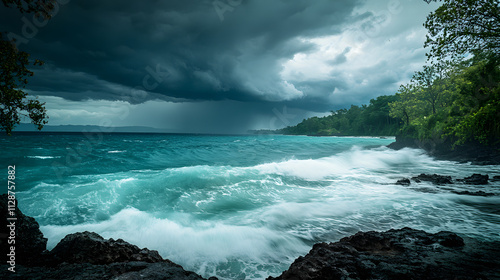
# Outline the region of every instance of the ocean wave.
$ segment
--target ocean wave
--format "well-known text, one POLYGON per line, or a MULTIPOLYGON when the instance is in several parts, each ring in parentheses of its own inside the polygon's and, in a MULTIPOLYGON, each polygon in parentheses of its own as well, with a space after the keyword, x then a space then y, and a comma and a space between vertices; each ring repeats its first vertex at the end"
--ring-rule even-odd
MULTIPOLYGON (((436 160, 417 149, 392 150, 384 147, 372 148, 353 147, 347 150, 325 150, 323 157, 300 158, 299 153, 273 160, 237 166, 228 161, 220 165, 195 160, 188 154, 190 166, 171 167, 167 165, 159 167, 146 164, 136 165, 125 171, 103 174, 70 175, 63 183, 48 180, 35 186, 32 190, 19 193, 20 204, 24 205, 28 214, 37 218, 45 235, 49 238, 49 247, 53 247, 66 234, 85 230, 97 232, 107 238, 121 238, 139 246, 159 251, 161 255, 205 276, 215 275, 222 279, 262 279, 270 275, 277 275, 299 255, 306 253, 312 244, 321 241, 333 241, 361 230, 384 230, 408 226, 432 232, 450 230, 467 236, 498 240, 500 229, 499 198, 456 195, 452 190, 480 190, 497 193, 500 182, 492 182, 485 186, 448 185, 444 187, 432 185, 428 182, 414 183, 407 187, 398 186, 394 183, 403 177, 407 178, 422 173, 448 175, 458 179, 476 173, 500 175, 499 168, 436 160)), ((309 146, 303 144, 301 148, 307 150, 309 146)), ((164 154, 160 153, 156 159, 160 159, 164 154)), ((126 148, 131 153, 135 150, 126 148)))
POLYGON ((63 156, 25 156, 26 158, 39 159, 51 159, 60 158, 63 156))
POLYGON ((397 151, 386 148, 370 149, 362 149, 354 146, 351 150, 327 157, 317 159, 299 160, 294 159, 285 161, 262 164, 254 167, 262 173, 271 174, 275 174, 298 177, 312 181, 325 179, 333 177, 369 174, 370 172, 385 171, 392 169, 397 166, 423 164, 432 160, 422 150, 412 149, 405 149, 397 151))
MULTIPOLYGON (((310 249, 307 245, 293 235, 268 229, 269 228, 240 225, 229 225, 222 222, 212 221, 204 221, 192 222, 187 226, 168 219, 160 219, 134 208, 127 208, 112 216, 109 220, 98 223, 91 223, 67 226, 42 226, 41 230, 48 239, 48 249, 52 248, 67 234, 82 231, 94 231, 106 238, 121 238, 140 247, 146 247, 160 251, 160 255, 184 266, 185 269, 193 270, 204 275, 207 273, 206 268, 219 265, 225 266, 223 275, 236 275, 241 273, 241 266, 254 267, 254 272, 259 271, 255 267, 260 266, 260 275, 248 275, 248 279, 265 277, 262 268, 267 266, 269 271, 275 273, 289 265, 279 261, 285 259, 292 259, 310 249)), ((216 270, 216 274, 220 274, 221 267, 216 270)))

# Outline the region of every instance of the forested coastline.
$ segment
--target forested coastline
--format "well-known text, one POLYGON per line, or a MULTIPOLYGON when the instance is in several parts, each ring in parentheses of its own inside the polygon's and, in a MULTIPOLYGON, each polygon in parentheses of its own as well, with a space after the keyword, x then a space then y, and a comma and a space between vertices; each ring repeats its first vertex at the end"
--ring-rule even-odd
POLYGON ((361 106, 353 105, 348 109, 343 109, 332 111, 330 115, 323 117, 314 117, 304 120, 295 126, 291 126, 276 130, 276 133, 291 135, 329 136, 370 136, 395 135, 401 127, 402 123, 396 118, 390 115, 390 104, 399 100, 399 96, 393 95, 391 96, 379 96, 378 98, 370 100, 370 104, 361 106))
POLYGON ((401 147, 412 143, 432 143, 432 146, 443 145, 450 150, 464 146, 487 147, 497 154, 500 146, 500 42, 500 9, 497 1, 492 0, 472 1, 447 0, 435 11, 429 14, 424 25, 428 31, 424 47, 429 47, 427 55, 428 59, 426 65, 419 71, 415 72, 409 83, 401 85, 395 94, 383 96, 370 100, 370 104, 334 111, 328 116, 305 119, 299 124, 274 131, 276 133, 295 135, 334 136, 378 136, 395 135, 401 147))
POLYGON ((500 138, 500 86, 500 70, 498 61, 494 59, 485 59, 473 58, 465 61, 424 66, 423 70, 415 73, 410 83, 401 86, 396 94, 383 96, 370 100, 370 104, 359 106, 353 105, 348 109, 339 109, 324 117, 314 117, 304 120, 295 126, 291 126, 275 131, 279 133, 293 135, 330 136, 381 136, 394 135, 421 140, 429 139, 453 141, 454 146, 469 143, 480 143, 486 145, 498 145, 500 138))

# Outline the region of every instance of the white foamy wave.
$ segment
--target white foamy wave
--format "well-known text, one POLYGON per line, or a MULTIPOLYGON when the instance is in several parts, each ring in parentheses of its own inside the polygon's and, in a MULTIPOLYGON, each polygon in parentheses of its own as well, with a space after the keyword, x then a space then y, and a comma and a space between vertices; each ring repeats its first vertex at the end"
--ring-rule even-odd
POLYGON ((61 158, 61 156, 26 156, 26 158, 39 159, 50 159, 61 158))
POLYGON ((442 168, 442 162, 433 160, 421 150, 415 149, 404 149, 397 151, 383 147, 375 149, 362 149, 356 146, 350 150, 332 156, 315 159, 293 159, 261 164, 254 166, 244 167, 222 166, 199 165, 175 168, 169 168, 162 171, 162 175, 167 176, 179 175, 192 176, 202 178, 225 177, 246 175, 250 176, 261 175, 279 175, 299 178, 310 181, 336 179, 341 177, 348 178, 358 177, 377 180, 375 173, 386 172, 390 172, 401 175, 402 168, 407 167, 411 167, 413 172, 416 165, 424 169, 428 168, 431 162, 438 168, 442 168))
MULTIPOLYGON (((211 273, 215 271, 203 271, 208 267, 212 268, 217 264, 245 260, 248 265, 265 265, 272 261, 295 258, 299 254, 307 252, 310 248, 293 236, 284 232, 280 232, 261 227, 230 225, 214 221, 192 221, 188 226, 166 219, 158 219, 149 214, 133 208, 127 208, 112 216, 109 220, 97 223, 63 226, 42 226, 41 230, 48 239, 48 248, 52 249, 65 235, 76 232, 89 231, 97 232, 105 238, 121 238, 140 247, 158 250, 163 257, 180 264, 188 270, 194 270, 202 274, 211 273)), ((248 278, 261 278, 255 275, 248 278)))
POLYGON ((127 151, 125 150, 121 151, 123 150, 112 150, 114 151, 109 151, 106 153, 123 153, 127 151))
POLYGON ((297 177, 312 181, 326 179, 330 177, 334 177, 350 175, 366 174, 372 172, 387 170, 396 166, 407 164, 419 164, 431 161, 429 157, 424 154, 422 150, 410 149, 405 149, 397 151, 386 148, 382 148, 366 150, 355 147, 353 149, 333 156, 318 159, 300 160, 290 160, 282 162, 276 162, 259 165, 254 168, 265 174, 276 174, 297 177))

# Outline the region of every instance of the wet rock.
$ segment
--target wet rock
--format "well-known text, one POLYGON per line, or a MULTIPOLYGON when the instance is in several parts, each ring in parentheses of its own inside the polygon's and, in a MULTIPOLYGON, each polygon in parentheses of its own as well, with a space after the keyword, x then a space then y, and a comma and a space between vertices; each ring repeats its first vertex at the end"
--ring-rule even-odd
POLYGON ((275 278, 269 276, 268 280, 275 279, 371 279, 493 279, 500 275, 499 264, 500 250, 498 249, 499 242, 484 245, 474 244, 467 246, 462 238, 451 232, 441 232, 434 234, 408 228, 383 232, 360 232, 352 236, 344 238, 338 242, 316 244, 306 256, 297 258, 290 268, 275 278))
MULTIPOLYGON (((46 251, 47 239, 43 237, 38 224, 32 217, 26 216, 18 209, 16 200, 16 206, 14 212, 16 219, 16 239, 15 247, 16 257, 14 271, 9 271, 8 268, 12 268, 7 262, 6 258, 7 254, 0 254, 2 259, 0 266, 0 279, 19 279, 42 280, 51 279, 55 280, 88 279, 106 279, 125 280, 139 279, 154 280, 158 279, 187 280, 200 280, 205 279, 195 273, 184 270, 181 266, 163 258, 155 251, 138 247, 122 240, 105 239, 96 233, 90 232, 77 233, 68 235, 50 252, 46 251)), ((0 248, 3 252, 8 252, 10 245, 7 240, 10 233, 5 222, 10 215, 7 195, 0 195, 0 215, 3 224, 1 229, 0 248)), ((218 280, 214 276, 210 280, 218 280)))
POLYGON ((33 280, 45 280, 49 279, 56 280, 71 280, 98 279, 102 280, 106 279, 121 280, 134 280, 138 279, 145 280, 204 280, 202 277, 193 272, 186 271, 180 266, 167 261, 158 263, 136 262, 126 262, 114 263, 106 265, 98 265, 87 263, 70 264, 66 263, 61 264, 56 267, 30 267, 22 266, 18 267, 15 273, 8 273, 0 271, 0 279, 24 280, 26 279, 33 280))
POLYGON ((492 181, 500 181, 500 176, 493 176, 492 181))
POLYGON ((473 176, 465 177, 464 179, 460 179, 457 181, 465 182, 463 183, 474 185, 484 185, 488 184, 489 177, 488 175, 476 174, 471 175, 473 176))
POLYGON ((451 176, 446 176, 435 174, 430 175, 428 174, 421 174, 411 179, 418 183, 419 183, 423 181, 431 182, 433 184, 437 185, 450 184, 452 183, 451 176))
POLYGON ((483 191, 469 192, 471 191, 452 191, 453 193, 461 195, 481 196, 487 197, 489 196, 493 196, 496 194, 492 193, 488 193, 483 191))
POLYGON ((157 251, 152 251, 145 248, 141 249, 138 247, 122 240, 105 239, 96 233, 91 232, 78 233, 70 234, 65 237, 52 249, 48 255, 52 263, 62 263, 60 262, 75 263, 108 264, 116 262, 139 261, 152 263, 164 261, 157 251))
POLYGON ((399 180, 395 183, 398 185, 400 185, 407 186, 411 184, 410 180, 408 178, 404 178, 399 180))
POLYGON ((399 134, 394 142, 386 146, 392 149, 399 150, 405 148, 417 148, 425 150, 430 155, 436 158, 446 160, 451 160, 459 162, 470 162, 476 165, 500 165, 500 144, 487 146, 477 142, 472 142, 462 145, 455 145, 456 139, 452 137, 448 137, 444 139, 439 138, 435 139, 426 139, 422 140, 404 136, 399 134))
POLYGON ((39 225, 34 218, 24 215, 17 206, 17 200, 10 200, 7 194, 2 194, 0 197, 0 217, 1 221, 0 226, 0 250, 3 254, 0 254, 0 262, 3 264, 7 262, 7 253, 10 253, 10 249, 11 245, 15 245, 15 262, 18 264, 34 264, 40 262, 40 254, 46 250, 47 239, 43 235, 39 228, 39 225), (15 244, 9 244, 9 238, 11 235, 11 228, 14 229, 15 235, 15 244), (6 220, 9 218, 16 218, 16 220, 6 220), (14 208, 11 207, 15 204, 14 208), (15 209, 12 211, 8 210, 15 209))

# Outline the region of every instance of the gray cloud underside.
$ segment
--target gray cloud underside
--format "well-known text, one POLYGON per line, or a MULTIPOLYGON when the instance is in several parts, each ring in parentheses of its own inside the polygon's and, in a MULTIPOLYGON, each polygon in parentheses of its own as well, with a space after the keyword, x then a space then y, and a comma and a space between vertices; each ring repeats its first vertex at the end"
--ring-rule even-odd
MULTIPOLYGON (((168 103, 190 103, 193 112, 202 110, 196 103, 207 105, 206 101, 230 101, 241 105, 240 113, 277 117, 271 110, 285 106, 296 109, 300 117, 311 114, 307 112, 325 112, 354 104, 366 103, 371 98, 384 94, 393 94, 400 83, 408 80, 412 73, 423 63, 424 51, 421 47, 424 39, 421 24, 430 8, 421 1, 350 1, 307 0, 197 1, 120 1, 74 0, 62 6, 46 26, 27 25, 21 14, 0 7, 0 30, 8 30, 22 37, 19 47, 46 62, 44 67, 37 70, 28 87, 31 93, 44 96, 59 96, 71 101, 97 100, 126 101, 131 104, 139 104, 152 100, 162 100, 168 103), (217 9, 213 3, 225 3, 217 9)), ((220 106, 211 104, 215 121, 228 103, 222 102, 220 106)), ((235 116, 239 110, 224 109, 235 116)), ((33 22, 32 16, 27 15, 28 22, 33 22)), ((256 116, 244 118, 247 122, 256 116)), ((62 104, 61 100, 52 99, 62 104)))
MULTIPOLYGON (((285 100, 290 98, 281 86, 281 63, 299 52, 307 52, 314 49, 313 45, 301 42, 297 38, 318 36, 340 32, 340 27, 345 23, 358 1, 317 1, 313 4, 305 1, 244 1, 239 5, 223 13, 224 21, 220 20, 212 1, 157 1, 140 4, 136 1, 72 1, 62 6, 47 26, 40 28, 38 33, 27 45, 20 44, 48 63, 47 71, 54 73, 51 65, 59 68, 56 81, 40 71, 30 87, 34 90, 53 90, 79 93, 88 92, 82 96, 64 96, 71 99, 94 97, 91 92, 98 92, 100 98, 119 99, 122 93, 118 90, 111 89, 100 81, 132 88, 143 85, 144 77, 149 74, 145 67, 159 68, 164 75, 157 86, 153 87, 157 81, 149 79, 150 91, 173 97, 206 100, 232 99, 237 100, 285 100)), ((18 30, 22 36, 22 27, 14 23, 22 23, 16 14, 11 14, 11 30, 18 30)))

